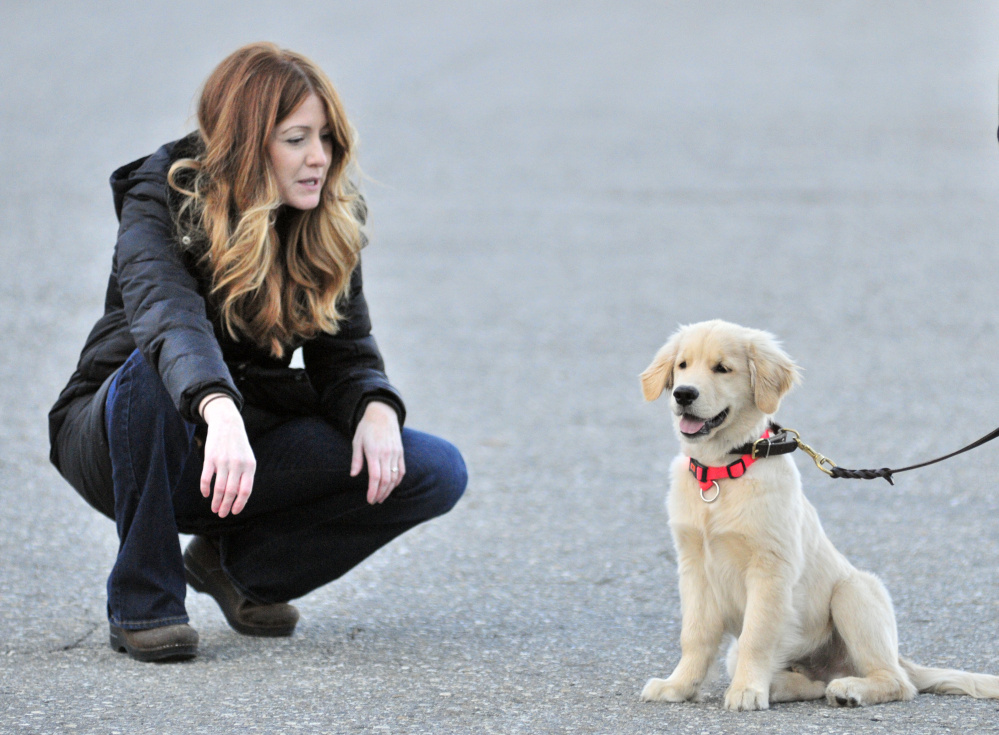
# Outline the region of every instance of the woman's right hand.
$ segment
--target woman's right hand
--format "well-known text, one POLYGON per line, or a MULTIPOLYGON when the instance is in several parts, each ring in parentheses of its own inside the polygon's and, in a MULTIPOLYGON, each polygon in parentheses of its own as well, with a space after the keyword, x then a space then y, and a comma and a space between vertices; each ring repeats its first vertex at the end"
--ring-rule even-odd
POLYGON ((201 494, 207 498, 212 492, 212 478, 215 477, 214 490, 211 506, 211 511, 223 519, 230 511, 236 515, 244 508, 252 491, 256 462, 246 432, 242 417, 231 397, 225 394, 211 394, 203 399, 200 406, 200 411, 208 426, 204 452, 205 458, 200 483, 201 494))

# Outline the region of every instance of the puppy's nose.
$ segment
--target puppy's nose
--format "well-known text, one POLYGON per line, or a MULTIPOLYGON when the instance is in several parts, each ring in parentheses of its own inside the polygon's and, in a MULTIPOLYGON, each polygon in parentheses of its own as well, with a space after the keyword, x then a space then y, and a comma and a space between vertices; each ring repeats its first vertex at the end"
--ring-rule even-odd
POLYGON ((699 392, 694 386, 679 386, 673 390, 673 396, 677 403, 682 406, 688 406, 698 398, 699 392))

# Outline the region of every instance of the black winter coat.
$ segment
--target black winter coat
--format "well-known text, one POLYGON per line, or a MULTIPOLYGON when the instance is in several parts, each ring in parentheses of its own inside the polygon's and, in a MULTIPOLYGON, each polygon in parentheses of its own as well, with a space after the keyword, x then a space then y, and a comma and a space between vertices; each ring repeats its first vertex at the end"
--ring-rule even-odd
MULTIPOLYGON (((208 295, 208 279, 181 244, 170 205, 175 199, 167 183, 167 173, 173 161, 195 154, 198 141, 196 134, 161 147, 157 152, 119 168, 110 179, 120 225, 105 300, 105 310, 88 337, 76 369, 49 414, 52 463, 61 467, 56 439, 70 410, 80 401, 95 399, 95 393, 106 393, 109 378, 137 347, 160 375, 180 414, 191 423, 204 423, 196 410, 204 397, 213 392, 228 393, 245 412, 244 399, 232 376, 250 364, 266 368, 287 367, 292 350, 282 359, 271 358, 269 352, 246 341, 234 341, 223 328, 208 295)), ((302 346, 306 373, 318 396, 317 412, 350 438, 368 402, 376 399, 394 406, 402 423, 405 416, 404 402, 385 376, 383 362, 372 334, 359 265, 353 273, 349 296, 337 334, 321 334, 295 347, 302 346)))

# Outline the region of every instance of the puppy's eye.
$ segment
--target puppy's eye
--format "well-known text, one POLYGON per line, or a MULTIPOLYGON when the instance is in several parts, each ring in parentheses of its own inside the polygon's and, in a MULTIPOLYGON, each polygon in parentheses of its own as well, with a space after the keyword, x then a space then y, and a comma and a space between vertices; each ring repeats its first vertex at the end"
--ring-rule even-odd
POLYGON ((683 361, 679 363, 677 367, 680 369, 686 369, 687 365, 686 361, 683 361))
POLYGON ((713 367, 713 372, 721 374, 729 373, 731 371, 726 367, 720 363, 713 367))

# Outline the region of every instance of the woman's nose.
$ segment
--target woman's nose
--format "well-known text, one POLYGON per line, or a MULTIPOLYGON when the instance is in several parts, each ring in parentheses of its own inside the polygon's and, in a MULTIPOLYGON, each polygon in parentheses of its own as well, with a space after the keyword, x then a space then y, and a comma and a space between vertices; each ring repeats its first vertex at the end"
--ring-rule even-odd
POLYGON ((324 142, 321 137, 318 137, 311 142, 307 152, 306 164, 310 166, 324 166, 328 163, 329 157, 324 142))

